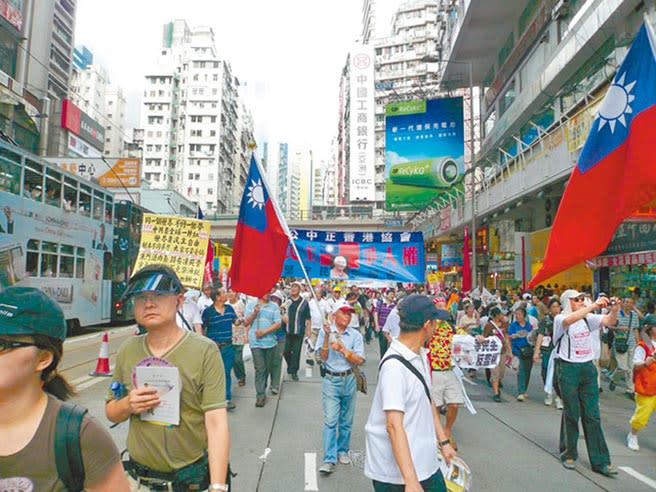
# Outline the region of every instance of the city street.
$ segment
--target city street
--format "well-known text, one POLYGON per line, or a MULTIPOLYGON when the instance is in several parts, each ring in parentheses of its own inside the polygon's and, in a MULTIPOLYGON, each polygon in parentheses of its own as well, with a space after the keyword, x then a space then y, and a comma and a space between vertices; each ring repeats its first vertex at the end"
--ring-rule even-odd
MULTIPOLYGON (((656 459, 656 439, 653 422, 640 436, 641 452, 635 453, 626 448, 627 426, 634 404, 620 393, 604 392, 601 397, 603 425, 613 461, 620 470, 618 479, 609 479, 590 471, 582 435, 579 445, 580 458, 576 471, 567 471, 559 463, 557 453, 560 412, 544 405, 539 372, 534 370, 528 401, 521 403, 514 399, 515 372, 506 373, 504 403, 491 402, 490 392, 482 376, 466 387, 479 414, 471 415, 462 408, 454 432, 461 455, 471 467, 474 479, 473 491, 524 491, 528 490, 637 492, 656 489, 656 474, 652 466, 656 459)), ((363 475, 364 451, 364 427, 375 387, 378 346, 368 345, 366 371, 369 381, 369 395, 359 394, 352 441, 353 466, 338 466, 333 476, 321 477, 316 471, 321 462, 321 380, 315 368, 310 378, 302 369, 300 383, 284 380, 280 397, 271 396, 263 409, 255 408, 251 361, 246 364, 249 373, 246 387, 233 389, 237 408, 230 416, 232 446, 231 461, 233 469, 238 475, 234 482, 234 490, 253 492, 372 490, 371 482, 363 475)), ((96 366, 86 358, 92 351, 97 353, 100 336, 68 340, 64 361, 65 373, 73 380, 82 381, 76 401, 89 408, 92 414, 108 425, 103 409, 109 379, 82 376, 96 366)), ((133 327, 115 329, 110 336, 111 353, 115 352, 118 342, 131 334, 133 327)), ((124 448, 127 425, 123 423, 110 431, 120 448, 124 448)))

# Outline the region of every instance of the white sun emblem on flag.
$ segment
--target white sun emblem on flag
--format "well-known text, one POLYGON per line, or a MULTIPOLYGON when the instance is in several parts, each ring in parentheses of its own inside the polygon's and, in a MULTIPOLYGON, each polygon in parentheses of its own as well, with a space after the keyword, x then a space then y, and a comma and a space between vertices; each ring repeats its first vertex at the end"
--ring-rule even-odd
POLYGON ((265 204, 265 199, 263 186, 261 180, 256 181, 252 180, 250 185, 248 189, 248 193, 247 195, 249 204, 252 204, 253 208, 257 207, 261 210, 265 204))
POLYGON ((611 85, 603 101, 598 114, 600 121, 598 131, 601 131, 607 123, 610 128, 611 133, 614 133, 615 127, 618 122, 625 127, 627 126, 625 115, 634 113, 630 103, 636 99, 631 93, 637 81, 635 81, 625 84, 626 72, 618 80, 611 85))

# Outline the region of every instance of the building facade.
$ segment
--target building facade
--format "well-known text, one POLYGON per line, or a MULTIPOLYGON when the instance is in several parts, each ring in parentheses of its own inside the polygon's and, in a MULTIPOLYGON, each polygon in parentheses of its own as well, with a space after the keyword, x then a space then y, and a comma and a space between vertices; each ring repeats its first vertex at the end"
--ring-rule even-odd
POLYGON ((253 119, 239 116, 239 81, 233 74, 230 64, 218 56, 213 29, 206 27, 190 28, 184 20, 176 20, 165 25, 163 31, 163 45, 157 65, 146 77, 142 116, 142 126, 144 130, 144 177, 158 188, 175 189, 188 199, 198 204, 206 214, 223 214, 233 211, 237 194, 234 189, 239 187, 243 178, 244 162, 247 156, 238 140, 244 136, 238 127, 240 123, 247 125, 244 138, 250 138, 253 119))
MULTIPOLYGON (((493 287, 515 287, 524 285, 541 266, 554 217, 567 180, 578 157, 598 108, 646 12, 652 24, 656 19, 652 7, 638 0, 559 1, 555 0, 472 0, 468 3, 443 0, 439 7, 446 12, 441 58, 472 63, 474 85, 480 87, 481 129, 480 149, 475 156, 475 167, 479 169, 474 196, 443 207, 429 207, 414 217, 410 224, 424 231, 430 252, 439 256, 439 244, 451 237, 462 237, 464 226, 469 225, 476 235, 475 266, 478 273, 477 283, 493 287)), ((611 277, 608 273, 582 264, 549 280, 551 284, 575 286, 603 284, 598 277, 611 277)), ((440 82, 458 78, 458 65, 439 63, 440 82)), ((644 220, 650 220, 649 212, 636 212, 644 220)), ((645 264, 634 267, 649 270, 655 266, 645 264)))

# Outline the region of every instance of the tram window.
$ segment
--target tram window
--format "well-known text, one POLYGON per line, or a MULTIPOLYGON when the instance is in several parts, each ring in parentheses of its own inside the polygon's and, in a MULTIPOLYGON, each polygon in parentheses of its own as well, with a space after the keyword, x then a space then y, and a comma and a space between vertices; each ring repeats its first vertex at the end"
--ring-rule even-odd
POLYGON ((59 277, 69 278, 73 278, 74 268, 74 256, 61 255, 59 258, 59 277))
POLYGON ((78 208, 78 212, 82 215, 90 217, 91 213, 91 199, 90 188, 84 185, 80 185, 79 199, 78 208))
POLYGON ((109 224, 113 223, 112 222, 113 201, 110 197, 107 197, 107 201, 105 203, 105 222, 109 224))
MULTIPOLYGON (((18 195, 20 192, 20 166, 13 162, 6 161, 0 158, 0 191, 3 191, 18 195)), ((2 155, 2 150, 0 147, 0 157, 2 155)))
POLYGON ((44 241, 41 244, 41 262, 40 277, 57 277, 57 260, 58 244, 44 241))
POLYGON ((94 190, 93 195, 93 218, 97 220, 103 220, 104 205, 103 194, 96 190, 94 190))
POLYGON ((75 272, 75 278, 84 278, 85 264, 85 248, 76 248, 75 267, 76 265, 75 272))
POLYGON ((61 189, 62 185, 61 182, 62 174, 47 168, 46 171, 46 203, 53 206, 60 207, 61 205, 61 189))
POLYGON ((26 167, 25 169, 23 191, 23 195, 28 198, 31 198, 37 201, 43 201, 43 175, 40 173, 26 167))
POLYGON ((116 203, 114 211, 114 227, 121 228, 127 227, 128 223, 128 206, 124 203, 116 203))
POLYGON ((30 277, 37 277, 39 274, 39 253, 40 243, 38 240, 30 239, 27 244, 26 271, 30 277))
POLYGON ((77 210, 78 197, 77 188, 77 182, 69 177, 64 177, 64 188, 62 205, 65 211, 70 212, 76 212, 77 210))

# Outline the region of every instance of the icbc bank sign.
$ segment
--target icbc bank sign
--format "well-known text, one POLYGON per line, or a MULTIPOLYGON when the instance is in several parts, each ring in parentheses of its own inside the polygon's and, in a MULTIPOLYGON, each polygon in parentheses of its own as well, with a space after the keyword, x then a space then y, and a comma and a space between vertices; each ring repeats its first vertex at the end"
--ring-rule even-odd
POLYGON ((104 147, 105 135, 105 131, 103 127, 84 112, 71 101, 65 98, 62 102, 61 126, 79 136, 86 142, 98 150, 102 151, 104 147))

